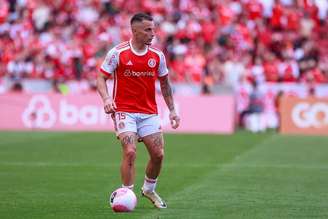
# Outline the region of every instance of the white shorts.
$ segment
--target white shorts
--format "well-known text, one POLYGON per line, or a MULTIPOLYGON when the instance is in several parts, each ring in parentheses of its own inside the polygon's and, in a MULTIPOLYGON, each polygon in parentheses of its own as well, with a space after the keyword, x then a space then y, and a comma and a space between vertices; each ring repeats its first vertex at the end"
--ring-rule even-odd
POLYGON ((155 114, 134 113, 120 112, 115 112, 115 117, 114 119, 113 117, 116 134, 117 136, 122 133, 127 132, 135 132, 140 137, 144 137, 148 135, 160 132, 162 132, 159 115, 155 114))

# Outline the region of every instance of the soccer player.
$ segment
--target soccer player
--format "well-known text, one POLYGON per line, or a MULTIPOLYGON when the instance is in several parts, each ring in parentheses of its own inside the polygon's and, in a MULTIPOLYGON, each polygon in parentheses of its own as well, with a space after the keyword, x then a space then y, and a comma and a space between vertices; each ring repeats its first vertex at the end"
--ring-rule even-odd
POLYGON ((146 167, 144 183, 142 189, 142 195, 150 199, 157 208, 165 208, 168 206, 155 191, 157 180, 161 169, 164 153, 164 142, 155 99, 155 82, 158 77, 162 94, 170 112, 169 117, 172 128, 176 129, 179 125, 180 119, 176 112, 164 54, 159 50, 150 45, 154 37, 154 24, 152 16, 142 13, 137 13, 130 20, 132 35, 130 41, 122 43, 113 48, 108 52, 106 57, 100 68, 102 73, 97 76, 97 87, 104 104, 104 108, 105 112, 112 115, 117 135, 121 142, 122 146, 123 156, 121 166, 121 172, 122 186, 133 189, 135 177, 135 168, 136 148, 137 138, 141 138, 149 153, 150 158, 146 167), (106 80, 113 75, 114 80, 113 95, 109 95, 106 84, 106 80))

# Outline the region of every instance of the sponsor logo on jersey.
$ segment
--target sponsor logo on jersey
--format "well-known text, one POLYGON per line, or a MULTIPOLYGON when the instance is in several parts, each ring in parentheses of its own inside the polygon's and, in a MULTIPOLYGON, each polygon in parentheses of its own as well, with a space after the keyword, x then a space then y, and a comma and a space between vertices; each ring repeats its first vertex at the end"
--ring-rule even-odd
POLYGON ((155 73, 151 71, 147 71, 143 72, 135 71, 127 69, 126 71, 125 69, 124 76, 129 77, 154 77, 155 75, 155 73))
POLYGON ((134 64, 130 61, 132 60, 129 60, 127 63, 127 65, 131 65, 130 66, 134 64))
POLYGON ((152 68, 154 68, 156 65, 156 60, 152 58, 148 60, 148 66, 152 68))

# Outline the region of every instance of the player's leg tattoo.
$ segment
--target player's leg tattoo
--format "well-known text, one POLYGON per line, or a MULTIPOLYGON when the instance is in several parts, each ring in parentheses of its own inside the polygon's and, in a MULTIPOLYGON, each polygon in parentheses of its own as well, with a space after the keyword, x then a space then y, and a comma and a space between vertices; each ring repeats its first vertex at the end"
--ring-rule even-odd
POLYGON ((161 134, 160 134, 153 136, 153 137, 152 141, 153 139, 153 144, 156 148, 163 147, 163 138, 161 134))
POLYGON ((136 137, 135 133, 125 133, 121 136, 121 141, 123 149, 123 159, 127 161, 128 166, 133 166, 136 155, 136 147, 135 142, 136 137))
POLYGON ((147 166, 146 173, 147 177, 154 179, 159 175, 161 169, 162 163, 164 156, 164 142, 163 138, 162 133, 157 133, 150 135, 143 138, 143 141, 146 146, 150 156, 150 159, 147 166))
POLYGON ((122 139, 122 143, 123 147, 124 145, 133 144, 135 143, 135 137, 136 139, 135 135, 127 135, 123 137, 122 139))
POLYGON ((134 163, 136 158, 136 143, 135 138, 136 140, 136 134, 132 132, 127 132, 129 133, 124 133, 120 134, 120 136, 123 152, 123 157, 121 165, 121 173, 122 181, 125 186, 133 185, 134 184, 135 172, 135 167, 134 163))
POLYGON ((162 133, 155 133, 153 134, 152 134, 143 138, 145 144, 152 159, 153 156, 154 158, 159 155, 163 154, 164 142, 163 138, 162 133))

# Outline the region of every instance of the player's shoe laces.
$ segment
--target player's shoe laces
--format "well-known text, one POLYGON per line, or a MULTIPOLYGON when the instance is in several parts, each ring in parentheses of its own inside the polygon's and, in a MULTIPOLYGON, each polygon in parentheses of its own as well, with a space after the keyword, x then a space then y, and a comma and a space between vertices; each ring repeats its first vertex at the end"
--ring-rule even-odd
POLYGON ((167 207, 167 206, 165 202, 161 198, 155 191, 153 192, 144 192, 142 188, 141 190, 142 196, 146 197, 147 198, 153 203, 155 207, 162 209, 168 208, 167 207))

